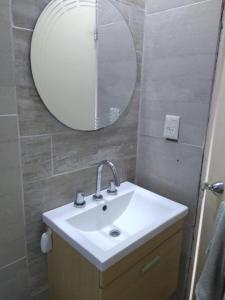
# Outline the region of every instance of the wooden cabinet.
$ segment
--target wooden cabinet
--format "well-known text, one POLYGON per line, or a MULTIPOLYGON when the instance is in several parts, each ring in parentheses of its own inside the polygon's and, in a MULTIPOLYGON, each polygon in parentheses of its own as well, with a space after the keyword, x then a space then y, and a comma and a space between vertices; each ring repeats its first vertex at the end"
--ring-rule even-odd
POLYGON ((181 223, 180 221, 165 230, 161 233, 135 250, 105 271, 101 272, 68 244, 57 235, 53 233, 53 249, 48 256, 49 278, 49 288, 50 300, 165 300, 169 298, 176 289, 178 274, 181 239, 181 223))

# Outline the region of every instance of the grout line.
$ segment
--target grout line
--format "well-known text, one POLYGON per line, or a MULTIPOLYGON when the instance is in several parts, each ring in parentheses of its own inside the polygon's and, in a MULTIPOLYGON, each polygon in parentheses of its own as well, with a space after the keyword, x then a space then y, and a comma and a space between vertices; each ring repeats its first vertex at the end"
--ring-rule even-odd
POLYGON ((115 25, 122 23, 124 23, 124 21, 126 21, 123 16, 123 20, 121 20, 117 22, 113 22, 102 24, 97 25, 100 27, 97 27, 101 29, 102 27, 103 29, 110 26, 115 25))
POLYGON ((1 271, 13 265, 14 264, 15 264, 27 258, 25 257, 27 256, 24 256, 8 264, 3 266, 4 267, 0 267, 0 271, 1 271))
POLYGON ((201 5, 208 2, 212 2, 212 0, 201 0, 201 1, 194 3, 184 5, 170 8, 166 9, 163 9, 159 11, 153 12, 148 12, 148 10, 149 9, 145 8, 145 15, 147 16, 160 14, 162 13, 171 11, 176 9, 180 9, 188 7, 196 6, 197 5, 201 5))
POLYGON ((14 29, 27 31, 32 32, 34 31, 31 29, 26 28, 13 25, 12 28, 14 29))
POLYGON ((51 155, 51 168, 52 176, 54 176, 54 169, 53 154, 53 139, 51 135, 51 144, 50 148, 52 149, 50 149, 51 155))
MULTIPOLYGON (((188 146, 196 148, 203 150, 203 147, 201 146, 196 145, 192 144, 185 143, 183 142, 179 142, 179 140, 177 141, 168 140, 168 143, 169 142, 173 142, 172 143, 181 145, 188 146)), ((168 139, 166 139, 162 137, 156 136, 145 134, 140 133, 140 136, 151 138, 160 140, 164 140, 167 141, 167 140, 168 139)))
POLYGON ((12 0, 9 0, 9 13, 10 23, 11 29, 13 26, 13 21, 12 6, 12 0))
MULTIPOLYGON (((140 82, 140 87, 139 100, 138 117, 137 132, 137 136, 136 155, 135 174, 134 182, 136 183, 137 181, 137 177, 138 161, 140 144, 139 139, 140 141, 141 131, 141 125, 140 127, 141 121, 141 116, 143 97, 143 80, 144 70, 143 66, 144 66, 145 57, 146 47, 144 47, 145 43, 146 35, 146 19, 144 14, 143 34, 142 41, 142 48, 141 55, 142 53, 141 62, 141 68, 140 77, 141 75, 140 82)), ((145 7, 146 5, 146 0, 145 2, 145 7)))
POLYGON ((25 204, 24 187, 23 165, 22 154, 22 149, 20 137, 20 130, 19 121, 19 117, 17 114, 17 121, 18 147, 19 162, 20 168, 20 177, 19 175, 21 189, 20 194, 21 192, 22 211, 23 216, 24 234, 25 240, 24 238, 25 254, 27 260, 28 254, 27 244, 26 231, 26 219, 25 204))
POLYGON ((17 117, 17 114, 3 114, 5 115, 0 115, 0 117, 17 117))
POLYGON ((46 134, 31 135, 20 135, 21 140, 23 138, 28 138, 43 137, 51 137, 51 134, 46 133, 46 134))

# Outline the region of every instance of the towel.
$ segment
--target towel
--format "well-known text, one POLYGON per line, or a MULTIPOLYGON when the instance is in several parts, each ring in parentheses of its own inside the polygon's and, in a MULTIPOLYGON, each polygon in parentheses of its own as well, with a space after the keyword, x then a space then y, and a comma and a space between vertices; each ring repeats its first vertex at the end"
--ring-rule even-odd
POLYGON ((225 300, 225 201, 221 202, 216 218, 214 234, 209 246, 208 256, 206 262, 199 280, 196 286, 196 296, 197 300, 225 300))

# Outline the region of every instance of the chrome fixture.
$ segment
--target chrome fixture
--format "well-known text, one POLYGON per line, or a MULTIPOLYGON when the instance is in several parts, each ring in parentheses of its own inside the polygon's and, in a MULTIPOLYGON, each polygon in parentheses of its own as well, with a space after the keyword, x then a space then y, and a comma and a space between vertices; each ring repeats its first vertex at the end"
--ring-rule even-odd
POLYGON ((224 193, 224 183, 222 182, 216 182, 212 184, 205 183, 205 187, 209 190, 217 194, 221 194, 224 193))
POLYGON ((109 183, 108 190, 107 188, 107 193, 112 194, 117 194, 117 191, 116 186, 114 180, 110 180, 109 183))
POLYGON ((84 193, 82 192, 77 192, 76 196, 74 200, 74 206, 80 208, 84 207, 86 205, 86 201, 84 199, 84 193))
MULTIPOLYGON (((118 175, 116 169, 114 165, 111 161, 107 160, 102 160, 97 167, 97 171, 96 188, 96 192, 93 197, 94 200, 101 200, 103 197, 101 193, 101 188, 102 172, 103 166, 106 165, 110 168, 113 174, 114 180, 114 182, 115 186, 119 187, 120 185, 119 178, 118 180, 118 175)), ((109 191, 112 186, 113 189, 113 187, 110 183, 109 191)), ((115 192, 115 188, 114 186, 114 190, 115 192)))

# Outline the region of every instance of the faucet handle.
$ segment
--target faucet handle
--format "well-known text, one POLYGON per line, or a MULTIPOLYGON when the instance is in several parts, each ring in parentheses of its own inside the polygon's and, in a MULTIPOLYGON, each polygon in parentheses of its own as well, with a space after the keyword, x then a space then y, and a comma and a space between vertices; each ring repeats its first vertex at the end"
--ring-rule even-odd
POLYGON ((112 179, 111 181, 110 179, 108 189, 107 188, 107 193, 112 194, 117 194, 117 191, 115 183, 112 179))
POLYGON ((74 200, 74 206, 77 207, 81 208, 85 206, 86 202, 84 199, 85 196, 84 192, 78 192, 77 191, 76 196, 74 200))

